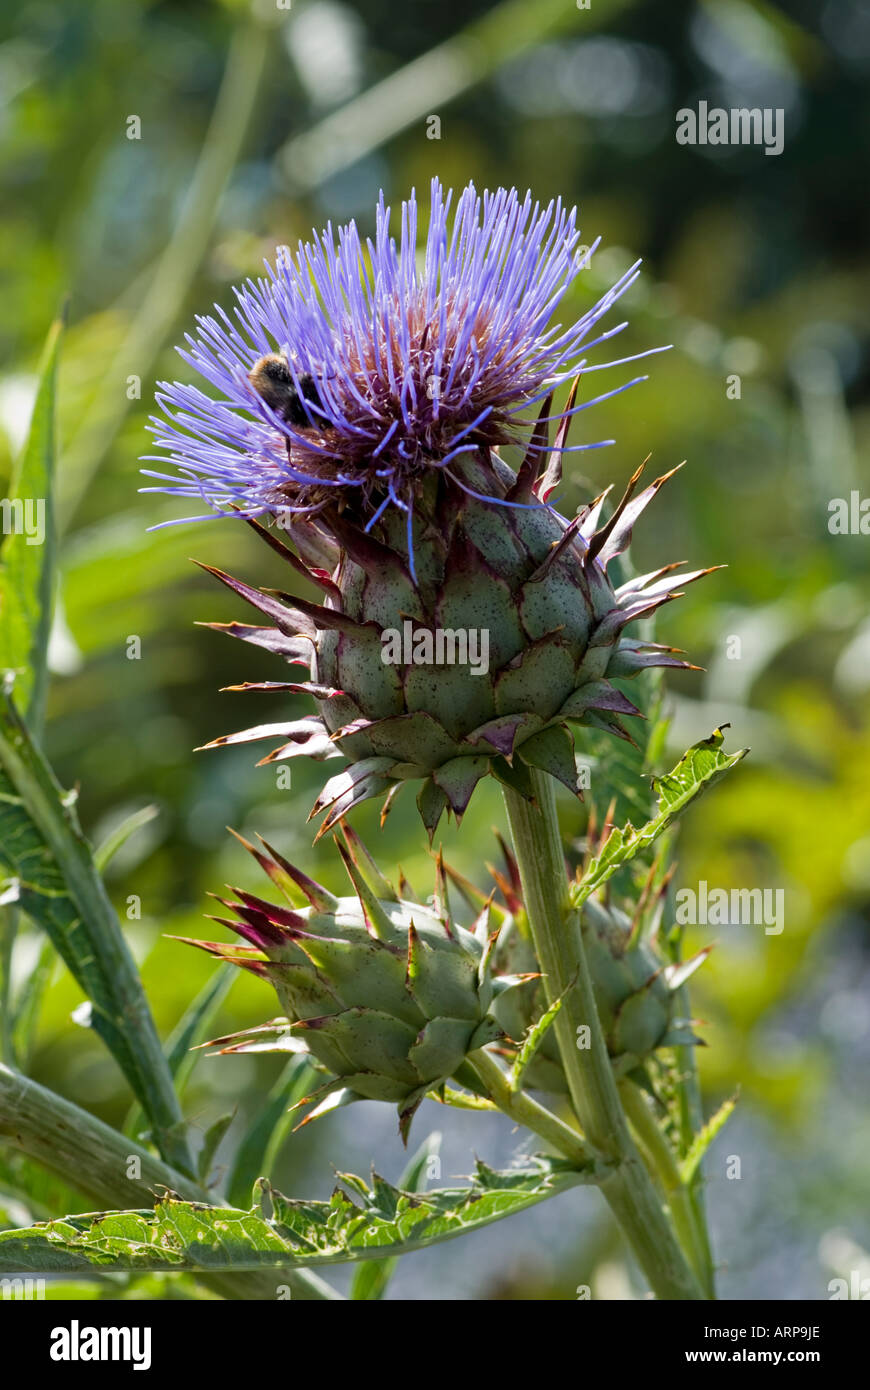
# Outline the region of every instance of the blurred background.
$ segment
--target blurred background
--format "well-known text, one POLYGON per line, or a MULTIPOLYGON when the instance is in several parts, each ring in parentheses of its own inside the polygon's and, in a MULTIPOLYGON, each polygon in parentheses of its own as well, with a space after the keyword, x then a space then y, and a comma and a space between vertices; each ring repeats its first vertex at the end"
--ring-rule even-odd
MULTIPOLYGON (((870 11, 856 0, 673 3, 441 0, 400 7, 383 0, 264 1, 6 0, 0 33, 0 487, 26 431, 40 346, 62 300, 71 301, 61 377, 62 588, 52 644, 47 746, 64 786, 79 785, 82 822, 96 840, 140 805, 160 810, 113 861, 110 888, 122 912, 133 896, 142 907, 127 929, 164 1035, 211 974, 211 961, 165 936, 204 934, 205 891, 252 875, 223 827, 260 831, 335 888, 340 881, 328 849, 312 850, 306 818, 323 769, 295 764, 289 790, 245 748, 193 754, 206 739, 286 712, 266 695, 217 694, 240 679, 281 679, 269 658, 194 623, 242 617, 235 600, 189 562, 191 556, 264 584, 286 582, 245 528, 220 521, 148 532, 147 527, 185 514, 181 503, 136 492, 155 381, 184 374, 172 345, 280 244, 352 217, 369 233, 380 188, 395 202, 437 174, 448 186, 512 184, 579 203, 584 240, 604 239, 563 310, 577 315, 639 254, 646 273, 626 298, 625 352, 670 342, 674 351, 651 360, 649 381, 582 416, 584 438, 617 438, 616 447, 577 457, 563 495, 565 511, 651 456, 656 472, 688 460, 639 531, 633 561, 643 571, 672 559, 728 565, 663 613, 658 633, 707 669, 671 679, 671 757, 730 719, 729 748, 751 744, 751 758, 688 816, 679 841, 678 884, 784 889, 786 909, 780 936, 751 925, 696 929, 691 944, 719 943, 693 988, 707 1046, 700 1056, 707 1112, 740 1087, 739 1109, 711 1153, 707 1188, 724 1297, 826 1299, 833 1275, 870 1274, 870 760, 867 536, 829 532, 829 502, 869 490, 868 202, 858 157, 870 134, 870 11), (782 108, 785 151, 676 144, 675 112, 698 104, 782 108)), ((579 1282, 612 1299, 637 1293, 603 1203, 586 1191, 404 1261, 388 1296, 418 1299, 571 1298, 579 1282)), ((392 1110, 366 1103, 326 1118, 286 1141, 276 1168, 277 1185, 293 1196, 328 1196, 331 1166, 396 1178, 405 1163, 392 1110)), ((116 1124, 130 1101, 114 1064, 91 1033, 70 1021, 81 995, 56 965, 30 1061, 32 1075, 116 1124)), ((198 1127, 238 1106, 224 1155, 281 1072, 281 1058, 202 1058, 184 1097, 198 1127)), ((473 1153, 506 1166, 523 1140, 499 1117, 468 1115, 425 1103, 414 1128, 443 1130, 442 1181, 468 1173, 473 1153)), ((431 892, 431 865, 412 816, 394 815, 382 836, 366 809, 354 818, 389 873, 400 862, 419 892, 431 892)), ((481 787, 460 833, 445 833, 445 852, 480 883, 503 815, 495 785, 481 787)), ((217 1032, 260 1021, 274 1009, 268 988, 240 977, 224 1001, 217 1032)), ((19 976, 34 968, 41 942, 24 934, 15 959, 19 976)), ((565 829, 580 830, 579 812, 565 801, 565 829)))

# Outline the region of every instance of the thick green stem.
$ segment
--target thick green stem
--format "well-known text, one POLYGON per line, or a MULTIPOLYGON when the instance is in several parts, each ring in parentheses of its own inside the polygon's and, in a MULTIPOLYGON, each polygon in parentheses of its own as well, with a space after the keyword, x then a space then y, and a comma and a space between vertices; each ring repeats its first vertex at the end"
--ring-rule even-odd
POLYGON ((619 1090, 630 1124, 662 1187, 679 1240, 699 1280, 707 1286, 706 1254, 699 1238, 690 1192, 682 1180, 675 1157, 640 1089, 627 1079, 619 1082, 619 1090))
POLYGON ((505 800, 523 887, 525 906, 549 1004, 564 994, 565 999, 553 1024, 573 1105, 588 1143, 613 1170, 600 1181, 601 1189, 656 1295, 662 1300, 704 1300, 705 1292, 689 1266, 628 1129, 599 1020, 577 914, 569 910, 568 887, 551 777, 533 770, 534 806, 512 789, 505 789, 505 800))
MULTIPOLYGON (((681 1134, 685 1152, 690 1147, 695 1134, 699 1133, 704 1123, 697 1063, 697 1049, 693 1045, 676 1048, 676 1062, 680 1079, 678 1085, 681 1134)), ((689 1186, 689 1199, 698 1241, 704 1256, 704 1282, 710 1299, 716 1298, 715 1266, 706 1212, 703 1169, 700 1164, 689 1186)), ((684 983, 677 995, 677 1006, 680 1016, 689 1017, 691 1012, 687 987, 684 983)))
POLYGON ((556 816, 552 779, 542 773, 533 773, 537 808, 508 788, 505 799, 522 881, 526 909, 549 1004, 562 995, 566 996, 553 1024, 574 1109, 591 1145, 603 1156, 619 1157, 618 1134, 624 1119, 608 1065, 598 1065, 598 1053, 607 1056, 582 945, 577 914, 569 910, 566 870, 556 816), (587 1028, 589 1046, 584 1048, 587 1028))
MULTIPOLYGON (((0 1064, 0 1139, 50 1170, 104 1209, 127 1209, 153 1206, 155 1189, 167 1187, 186 1200, 222 1206, 220 1198, 210 1193, 92 1115, 7 1066, 0 1064)), ((279 1282, 290 1285, 294 1297, 306 1300, 340 1298, 326 1282, 305 1270, 287 1270, 277 1266, 274 1271, 196 1275, 199 1280, 230 1300, 274 1300, 279 1282)))
MULTIPOLYGON (((683 1157, 690 1149, 695 1137, 705 1125, 698 1070, 696 1045, 675 1047, 676 1079, 675 1094, 680 1137, 680 1153, 683 1157)), ((709 1299, 716 1298, 715 1266, 706 1212, 703 1167, 700 1163, 688 1185, 688 1202, 694 1226, 697 1245, 703 1256, 703 1280, 709 1299)), ((676 1017, 687 1019, 692 1017, 688 986, 684 983, 674 997, 676 1017)), ((671 861, 675 831, 672 826, 663 839, 663 862, 671 861)), ((666 911, 674 914, 674 889, 672 881, 668 888, 666 911)), ((678 946, 678 956, 682 955, 682 931, 678 946)))
POLYGON ((493 1057, 482 1050, 469 1057, 469 1061, 497 1106, 512 1119, 538 1135, 564 1156, 576 1163, 578 1167, 586 1167, 596 1162, 596 1156, 583 1141, 578 1133, 523 1091, 515 1091, 511 1086, 508 1078, 493 1057))

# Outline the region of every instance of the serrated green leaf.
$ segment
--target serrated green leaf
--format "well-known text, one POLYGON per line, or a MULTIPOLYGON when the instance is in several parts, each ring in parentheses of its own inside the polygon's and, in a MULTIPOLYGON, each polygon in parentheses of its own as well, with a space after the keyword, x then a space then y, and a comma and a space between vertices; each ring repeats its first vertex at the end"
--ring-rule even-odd
POLYGON ((123 820, 103 841, 94 851, 94 862, 99 872, 103 873, 106 867, 114 856, 137 830, 149 823, 159 815, 159 807, 149 805, 134 812, 123 820))
POLYGON ((298 1119, 291 1111, 318 1083, 318 1073, 306 1056, 298 1055, 291 1058, 272 1089, 264 1107, 254 1119, 237 1150, 227 1190, 227 1198, 231 1206, 243 1207, 251 1201, 253 1188, 258 1176, 269 1176, 277 1153, 286 1136, 298 1119))
MULTIPOLYGON (((398 1265, 398 1256, 378 1260, 362 1261, 356 1270, 351 1285, 350 1296, 352 1300, 378 1301, 383 1299, 390 1281, 398 1265)), ((424 1191, 427 1182, 430 1159, 439 1157, 441 1136, 437 1131, 429 1134, 408 1162, 399 1180, 399 1189, 405 1192, 414 1193, 424 1191)))
POLYGON ((512 1069, 510 1077, 511 1089, 516 1092, 521 1089, 523 1077, 548 1031, 560 1011, 565 995, 563 994, 556 999, 527 1030, 512 1069))
POLYGON ((51 327, 40 366, 38 387, 28 436, 9 487, 8 507, 21 509, 17 524, 4 535, 0 552, 0 671, 15 671, 19 702, 34 730, 41 728, 45 697, 48 641, 51 624, 55 568, 55 545, 53 511, 53 487, 56 447, 55 405, 58 356, 63 329, 62 319, 51 327), (29 533, 20 523, 27 518, 29 508, 31 522, 40 517, 40 526, 29 533))
POLYGON ((580 1171, 564 1161, 535 1155, 526 1168, 500 1174, 479 1165, 471 1187, 434 1190, 425 1195, 403 1192, 377 1178, 370 1187, 357 1178, 352 1185, 360 1198, 354 1202, 340 1186, 328 1202, 291 1201, 264 1183, 262 1190, 271 1207, 271 1217, 258 1207, 243 1211, 185 1202, 170 1195, 158 1201, 152 1210, 70 1216, 25 1229, 0 1233, 0 1273, 80 1273, 90 1269, 104 1272, 241 1271, 280 1265, 299 1268, 402 1255, 455 1237, 531 1207, 578 1184, 592 1181, 592 1171, 580 1171))
POLYGON ((749 750, 743 749, 729 756, 722 751, 723 733, 718 728, 711 737, 692 746, 671 773, 655 780, 655 788, 658 798, 658 813, 637 830, 630 822, 612 831, 599 855, 590 862, 581 882, 572 888, 572 898, 575 906, 579 907, 623 866, 652 844, 686 808, 689 804, 740 761, 749 750))
POLYGON ((191 1160, 177 1098, 135 963, 77 820, 72 797, 63 792, 6 691, 0 692, 0 885, 16 889, 20 908, 46 932, 92 1006, 91 1025, 109 1048, 146 1113, 162 1156, 181 1170, 190 1172, 191 1160))
POLYGON ((693 1180, 707 1150, 724 1126, 736 1107, 739 1094, 735 1093, 732 1097, 726 1099, 715 1113, 695 1137, 689 1150, 680 1164, 680 1172, 683 1183, 688 1186, 693 1180))

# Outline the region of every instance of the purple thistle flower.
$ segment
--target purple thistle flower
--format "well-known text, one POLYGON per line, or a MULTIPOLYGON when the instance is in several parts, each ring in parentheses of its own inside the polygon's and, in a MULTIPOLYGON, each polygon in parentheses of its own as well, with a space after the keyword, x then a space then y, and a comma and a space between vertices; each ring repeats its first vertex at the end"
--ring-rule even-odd
POLYGON ((584 354, 626 326, 599 327, 601 318, 639 274, 633 265, 595 306, 567 327, 552 320, 585 257, 573 213, 557 202, 544 209, 510 189, 482 195, 466 187, 453 213, 436 180, 426 243, 418 254, 415 198, 402 206, 400 237, 390 238, 390 214, 381 201, 374 240, 362 245, 354 224, 280 256, 267 277, 239 288, 235 314, 203 318, 183 355, 219 393, 216 400, 194 386, 163 386, 159 398, 166 418, 154 422, 158 444, 178 475, 157 474, 166 491, 202 498, 211 511, 242 515, 273 549, 322 596, 322 602, 248 585, 215 568, 212 573, 258 612, 257 625, 235 622, 220 628, 307 669, 310 679, 248 682, 231 688, 310 695, 318 713, 222 736, 214 746, 279 738, 263 764, 297 756, 346 759, 347 768, 325 784, 311 814, 325 813, 320 834, 333 830, 362 801, 384 794, 386 812, 404 782, 419 782, 418 808, 431 839, 445 810, 462 818, 478 780, 490 774, 532 802, 538 772, 552 776, 579 795, 572 724, 630 738, 619 717, 641 713, 615 683, 652 667, 686 665, 672 649, 623 636, 628 625, 653 613, 705 570, 676 575, 674 564, 618 584, 608 569, 627 548, 636 522, 670 473, 636 493, 643 464, 606 521, 601 518, 608 489, 568 521, 549 504, 561 477, 563 453, 597 443, 566 444, 572 419, 595 400, 576 405, 578 379, 587 368, 584 354), (517 470, 498 454, 501 444, 525 445, 517 470), (272 513, 290 545, 254 519, 258 513, 272 513), (572 381, 563 410, 551 414, 554 391, 572 381))
MULTIPOLYGON (((425 478, 440 469, 462 487, 451 466, 465 453, 518 442, 530 409, 579 372, 601 370, 618 362, 587 366, 582 354, 623 330, 624 322, 589 339, 601 318, 640 274, 634 264, 594 306, 568 327, 550 324, 557 307, 587 259, 579 254, 575 212, 557 201, 544 208, 511 189, 478 195, 471 184, 464 189, 450 218, 451 193, 444 195, 437 179, 432 182, 430 222, 424 250, 417 254, 417 198, 402 203, 400 243, 390 234, 390 209, 379 203, 375 239, 364 244, 353 221, 338 231, 337 245, 331 227, 292 255, 283 247, 267 275, 238 287, 233 318, 216 305, 217 317, 203 316, 181 355, 219 394, 211 397, 194 385, 160 383, 156 398, 164 413, 150 424, 160 453, 148 458, 177 472, 144 470, 161 485, 147 490, 200 499, 213 513, 254 516, 269 512, 313 516, 335 504, 368 529, 392 506, 407 514, 409 549, 414 500, 425 478)), ((635 383, 629 382, 565 413, 575 414, 635 383)), ((597 448, 611 440, 571 446, 573 450, 597 448)))

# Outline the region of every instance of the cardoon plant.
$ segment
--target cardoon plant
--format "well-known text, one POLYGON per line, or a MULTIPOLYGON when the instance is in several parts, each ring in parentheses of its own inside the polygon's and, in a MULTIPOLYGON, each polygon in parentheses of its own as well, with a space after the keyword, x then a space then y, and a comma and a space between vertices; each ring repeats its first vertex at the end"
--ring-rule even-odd
POLYGON ((354 223, 279 255, 265 277, 237 289, 235 311, 202 318, 182 355, 212 389, 164 383, 154 423, 157 490, 198 500, 200 513, 245 519, 288 564, 288 591, 300 577, 320 593, 320 602, 213 573, 258 612, 254 622, 215 625, 308 670, 287 679, 239 686, 310 696, 312 712, 225 736, 214 743, 272 742, 264 762, 302 755, 344 762, 315 801, 321 833, 338 829, 354 895, 338 900, 271 849, 249 846, 286 899, 280 905, 241 890, 221 901, 245 944, 197 943, 273 982, 283 1015, 251 1038, 226 1040, 231 1048, 305 1049, 323 1074, 321 1106, 372 1098, 397 1104, 403 1136, 422 1098, 500 1109, 538 1134, 577 1173, 599 1185, 658 1298, 711 1297, 712 1269, 695 1167, 680 1169, 692 1137, 673 1135, 667 1104, 687 1083, 694 1037, 685 1001, 686 964, 667 921, 667 864, 647 851, 687 801, 732 761, 719 752, 721 734, 694 749, 657 788, 659 803, 645 827, 606 825, 571 878, 556 819, 555 784, 582 796, 574 740, 607 734, 633 741, 621 718, 643 715, 621 684, 650 668, 688 664, 632 627, 706 570, 676 576, 674 564, 638 577, 622 563, 634 525, 669 473, 638 491, 639 469, 614 507, 605 493, 568 519, 556 509, 564 456, 613 441, 568 442, 577 415, 635 382, 587 398, 586 374, 622 365, 585 357, 625 327, 602 320, 639 274, 635 265, 579 320, 565 316, 566 294, 588 258, 572 211, 501 189, 480 198, 470 185, 452 207, 435 180, 424 246, 418 250, 417 201, 412 195, 395 227, 382 200, 373 241, 363 243, 354 223), (489 774, 502 783, 513 848, 498 901, 459 881, 475 914, 464 926, 446 900, 449 871, 440 864, 433 906, 393 888, 344 823, 354 806, 380 796, 386 810, 409 781, 430 842, 444 812, 460 821, 478 781, 489 774))

